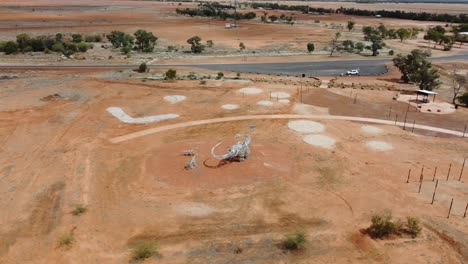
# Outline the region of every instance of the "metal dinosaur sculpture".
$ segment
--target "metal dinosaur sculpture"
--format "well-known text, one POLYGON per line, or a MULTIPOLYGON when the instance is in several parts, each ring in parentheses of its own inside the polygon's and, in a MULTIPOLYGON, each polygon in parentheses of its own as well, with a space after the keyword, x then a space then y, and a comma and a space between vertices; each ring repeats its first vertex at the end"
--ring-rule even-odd
POLYGON ((245 140, 243 141, 241 140, 235 143, 235 144, 228 148, 228 152, 226 154, 222 155, 216 155, 215 152, 215 148, 219 146, 222 142, 221 142, 217 144, 211 149, 211 153, 214 158, 219 160, 226 161, 243 161, 249 158, 250 152, 249 145, 251 141, 251 139, 250 135, 246 134, 244 135, 238 134, 234 137, 238 139, 243 136, 245 136, 245 140))

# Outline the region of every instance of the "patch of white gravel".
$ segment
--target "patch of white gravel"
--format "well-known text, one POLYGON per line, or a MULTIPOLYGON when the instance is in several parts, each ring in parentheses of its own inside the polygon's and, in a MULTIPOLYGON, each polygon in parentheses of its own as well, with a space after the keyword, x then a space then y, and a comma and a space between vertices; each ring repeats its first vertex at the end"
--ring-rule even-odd
POLYGON ((239 108, 239 105, 235 104, 224 104, 226 105, 222 105, 221 107, 226 110, 234 110, 239 108))
POLYGON ((279 102, 282 103, 286 104, 290 103, 290 100, 288 99, 280 99, 279 102))
POLYGON ((273 102, 269 101, 259 101, 258 100, 257 105, 264 106, 272 106, 273 104, 273 102))
POLYGON ((332 148, 335 146, 336 140, 330 137, 322 135, 307 135, 303 137, 304 142, 305 142, 311 145, 323 148, 332 148))
POLYGON ((150 116, 135 118, 131 117, 124 112, 122 108, 118 107, 110 107, 106 109, 109 113, 124 123, 137 124, 143 124, 157 122, 172 119, 179 117, 179 115, 175 114, 169 114, 150 116))
POLYGON ((177 213, 181 215, 194 216, 205 216, 211 214, 216 211, 215 209, 206 205, 202 203, 183 203, 178 205, 174 208, 177 213))
POLYGON ((288 128, 294 131, 304 133, 320 133, 325 131, 325 126, 320 123, 308 120, 294 120, 288 122, 288 128))
POLYGON ((367 147, 373 150, 380 151, 388 151, 393 149, 393 147, 391 144, 381 141, 370 141, 366 143, 367 147))
POLYGON ((186 100, 186 96, 180 95, 169 95, 164 97, 164 100, 173 104, 186 100))
POLYGON ((361 127, 361 131, 368 134, 379 134, 383 132, 383 130, 374 126, 366 125, 365 125, 361 127))
POLYGON ((272 98, 289 98, 290 96, 290 94, 289 93, 281 92, 272 92, 271 95, 272 98))
POLYGON ((247 94, 258 94, 262 93, 263 90, 259 88, 255 87, 246 87, 248 88, 243 88, 239 90, 240 93, 247 94))

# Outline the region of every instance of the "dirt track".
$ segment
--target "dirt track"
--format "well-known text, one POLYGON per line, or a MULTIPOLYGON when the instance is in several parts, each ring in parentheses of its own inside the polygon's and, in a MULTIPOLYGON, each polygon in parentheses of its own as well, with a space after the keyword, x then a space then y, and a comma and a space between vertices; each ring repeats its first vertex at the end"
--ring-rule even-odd
MULTIPOLYGON (((404 122, 397 122, 380 119, 358 117, 342 116, 320 115, 297 115, 285 114, 283 115, 263 115, 241 116, 220 118, 204 120, 193 121, 147 129, 110 139, 111 143, 119 143, 151 134, 180 128, 217 123, 226 122, 250 120, 267 119, 316 119, 337 120, 341 120, 362 122, 389 125, 395 125, 401 127, 412 127, 412 125, 404 122)), ((447 129, 416 124, 413 128, 448 134, 461 137, 465 134, 462 132, 447 129)))

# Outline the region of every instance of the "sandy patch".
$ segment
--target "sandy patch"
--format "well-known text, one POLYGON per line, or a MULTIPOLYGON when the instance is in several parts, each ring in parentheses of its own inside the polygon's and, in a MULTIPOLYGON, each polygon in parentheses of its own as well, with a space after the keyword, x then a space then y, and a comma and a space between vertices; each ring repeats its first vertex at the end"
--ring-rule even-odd
POLYGON ((325 126, 320 123, 308 120, 295 120, 293 121, 289 121, 288 124, 288 128, 294 131, 304 133, 320 133, 325 131, 325 126))
POLYGON ((201 203, 185 203, 177 205, 174 209, 177 213, 181 215, 194 216, 205 216, 211 214, 216 211, 215 209, 201 203))
POLYGON ((222 105, 221 107, 226 110, 234 110, 239 108, 239 105, 235 104, 224 104, 226 105, 222 105))
POLYGON ((373 150, 380 151, 388 151, 393 149, 393 147, 391 144, 381 141, 370 141, 366 143, 367 147, 373 150))
POLYGON ((289 93, 281 92, 272 92, 271 95, 272 98, 289 98, 290 96, 290 94, 289 93))
POLYGON ((109 113, 124 123, 137 124, 143 124, 157 122, 172 119, 179 117, 179 115, 175 114, 169 114, 150 116, 135 118, 131 117, 124 112, 120 107, 110 107, 106 109, 109 113))
POLYGON ((165 95, 164 100, 173 104, 176 103, 186 100, 186 96, 180 95, 168 95, 170 96, 166 96, 165 95))
POLYGON ((365 125, 361 127, 361 131, 368 134, 379 134, 383 132, 383 130, 374 126, 366 125, 365 125))
POLYGON ((324 148, 331 148, 335 146, 336 140, 330 137, 322 135, 308 135, 303 138, 304 142, 305 142, 311 145, 324 148))
POLYGON ((285 104, 291 103, 290 102, 290 100, 288 99, 280 99, 279 102, 285 104))
POLYGON ((268 101, 259 101, 258 100, 257 105, 264 106, 272 106, 273 104, 272 102, 268 101))
POLYGON ((243 88, 239 90, 240 93, 245 94, 260 94, 263 90, 259 88, 255 87, 246 87, 248 88, 243 88))

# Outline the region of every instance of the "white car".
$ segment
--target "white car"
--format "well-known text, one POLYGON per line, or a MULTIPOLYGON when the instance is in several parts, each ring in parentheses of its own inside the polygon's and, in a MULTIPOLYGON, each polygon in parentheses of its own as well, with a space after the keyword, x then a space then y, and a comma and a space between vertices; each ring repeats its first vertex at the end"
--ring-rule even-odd
POLYGON ((359 75, 359 69, 353 69, 351 70, 346 72, 346 75, 359 75))

